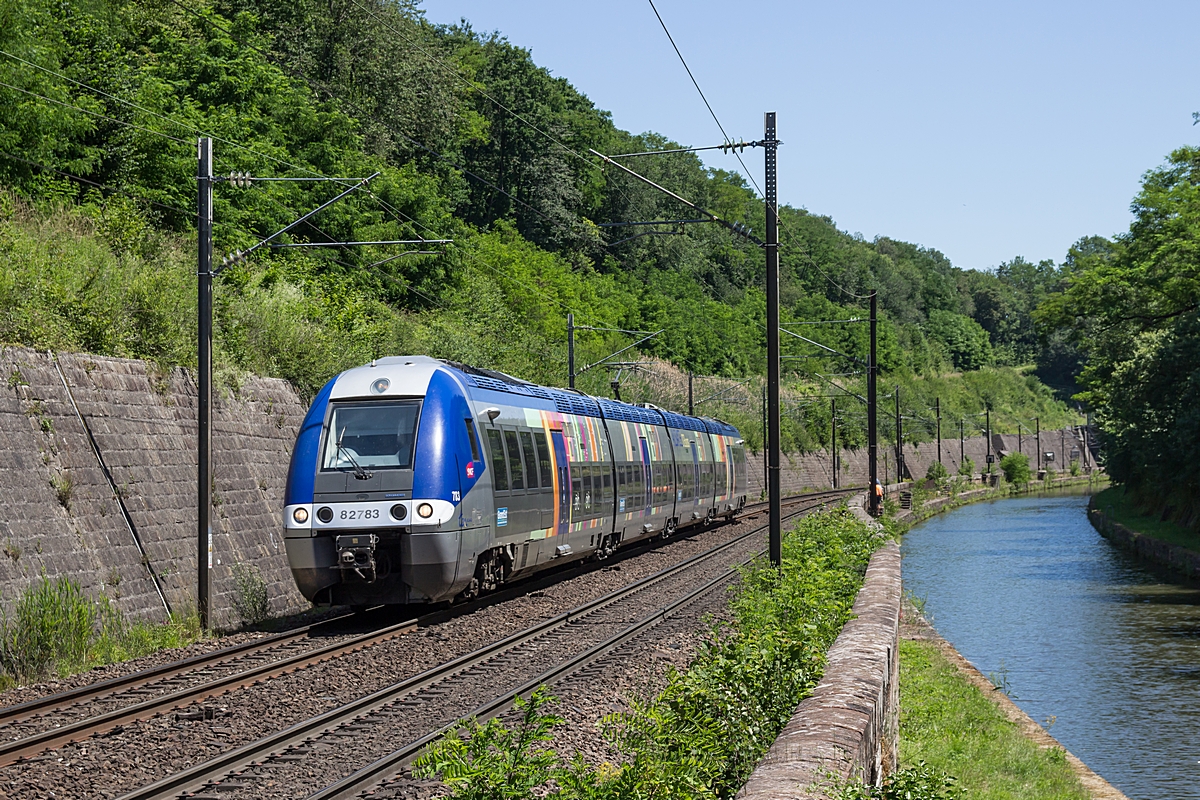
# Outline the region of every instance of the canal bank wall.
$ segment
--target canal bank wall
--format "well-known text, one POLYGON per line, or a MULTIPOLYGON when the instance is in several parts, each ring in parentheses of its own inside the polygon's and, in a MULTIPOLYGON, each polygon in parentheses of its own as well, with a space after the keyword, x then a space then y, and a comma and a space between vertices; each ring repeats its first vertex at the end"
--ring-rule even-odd
POLYGON ((1132 553, 1141 559, 1170 569, 1192 580, 1200 580, 1200 553, 1155 538, 1134 530, 1114 520, 1109 514, 1095 507, 1095 497, 1089 499, 1088 516, 1093 527, 1105 538, 1117 546, 1132 553))
POLYGON ((825 673, 810 697, 803 701, 736 797, 740 800, 811 800, 828 797, 833 785, 856 781, 877 786, 898 764, 899 687, 900 553, 896 541, 889 541, 873 555, 851 613, 855 616, 845 625, 829 652, 825 673))
MULTIPOLYGON (((1090 485, 1107 480, 1103 473, 1094 472, 1089 475, 1066 476, 1052 480, 1031 482, 1023 487, 1015 487, 1003 484, 997 488, 984 486, 959 492, 951 496, 938 496, 924 501, 917 507, 897 512, 893 518, 909 527, 942 512, 984 500, 999 499, 1044 491, 1090 485)), ((911 491, 913 484, 895 484, 884 488, 888 497, 897 497, 900 491, 911 491)))

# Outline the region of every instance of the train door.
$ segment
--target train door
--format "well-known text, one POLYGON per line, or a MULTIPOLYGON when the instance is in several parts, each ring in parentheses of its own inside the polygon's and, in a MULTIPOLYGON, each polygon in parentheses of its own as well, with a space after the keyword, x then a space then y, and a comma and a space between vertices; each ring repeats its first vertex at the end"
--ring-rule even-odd
POLYGON ((641 461, 641 468, 643 476, 643 508, 648 510, 651 506, 653 485, 650 456, 647 441, 645 437, 639 437, 641 461))
POLYGON ((735 491, 735 469, 732 445, 726 444, 726 460, 725 464, 726 468, 726 486, 725 497, 729 499, 733 498, 735 491))
POLYGON ((558 522, 556 535, 565 536, 569 529, 571 514, 571 477, 564 437, 563 429, 555 429, 550 432, 554 453, 558 484, 558 522))
POLYGON ((697 505, 700 501, 701 494, 700 487, 700 466, 697 442, 694 439, 690 444, 693 465, 692 474, 692 490, 693 506, 697 505))

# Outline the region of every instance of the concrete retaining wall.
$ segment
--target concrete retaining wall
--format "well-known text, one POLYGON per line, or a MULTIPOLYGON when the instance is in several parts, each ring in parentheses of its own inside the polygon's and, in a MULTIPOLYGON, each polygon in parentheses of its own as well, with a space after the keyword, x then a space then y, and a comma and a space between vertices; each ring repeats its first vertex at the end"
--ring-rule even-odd
MULTIPOLYGON (((196 390, 190 374, 178 369, 161 375, 147 362, 76 354, 49 354, 22 348, 0 349, 0 534, 0 601, 7 605, 40 575, 70 577, 94 597, 103 592, 130 618, 165 619, 167 607, 183 612, 194 608, 196 563, 196 390)), ((284 556, 279 515, 290 450, 305 409, 294 391, 285 381, 255 378, 245 381, 236 398, 218 397, 214 405, 213 582, 214 623, 235 624, 233 564, 255 564, 265 581, 273 613, 288 613, 308 606, 295 588, 284 556)))
POLYGON ((822 787, 834 782, 853 780, 877 785, 897 764, 899 696, 898 638, 901 594, 901 570, 899 546, 891 540, 874 554, 853 608, 855 618, 848 622, 830 651, 824 677, 809 698, 805 699, 737 796, 742 800, 794 800, 828 797, 822 787))

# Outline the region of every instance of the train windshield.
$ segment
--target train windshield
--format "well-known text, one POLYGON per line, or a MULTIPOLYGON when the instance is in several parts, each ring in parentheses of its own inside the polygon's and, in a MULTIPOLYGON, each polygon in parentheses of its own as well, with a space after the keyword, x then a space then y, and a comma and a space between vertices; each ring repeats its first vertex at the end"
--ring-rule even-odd
POLYGON ((370 402, 335 406, 332 412, 324 450, 322 470, 393 469, 411 469, 416 429, 420 406, 420 401, 399 402, 370 402))

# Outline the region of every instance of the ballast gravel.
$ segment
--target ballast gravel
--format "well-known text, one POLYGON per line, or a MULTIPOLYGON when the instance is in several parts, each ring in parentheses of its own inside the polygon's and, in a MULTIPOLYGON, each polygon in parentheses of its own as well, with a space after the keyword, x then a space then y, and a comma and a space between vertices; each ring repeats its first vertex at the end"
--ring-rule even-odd
MULTIPOLYGON (((384 686, 462 655, 700 553, 761 523, 761 519, 751 519, 681 537, 654 548, 638 550, 608 568, 566 571, 556 584, 507 601, 489 605, 356 653, 210 700, 183 713, 168 714, 44 754, 31 761, 10 766, 0 776, 0 798, 47 797, 111 798, 344 704, 384 686)), ((318 788, 346 771, 332 768, 318 758, 305 758, 300 783, 318 788)), ((595 718, 612 710, 580 698, 573 703, 572 729, 589 730, 595 718)), ((652 655, 643 668, 624 679, 629 687, 646 686, 665 666, 667 658, 652 655)), ((679 632, 678 650, 656 638, 654 653, 678 653, 679 664, 684 664, 694 647, 683 644, 693 633, 679 632)), ((246 797, 265 792, 273 796, 292 796, 286 785, 257 783, 246 797)), ((610 700, 621 692, 617 683, 602 692, 610 700)), ((594 730, 591 743, 579 749, 598 753, 594 730)), ((177 652, 157 663, 186 657, 177 652)), ((680 612, 680 620, 694 611, 691 607, 680 612)), ((616 669, 607 679, 613 678, 627 673, 616 669)), ((629 663, 642 663, 632 656, 629 663)))

